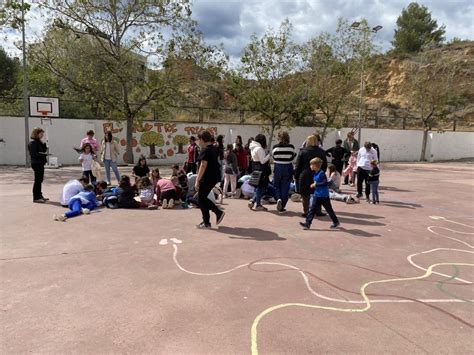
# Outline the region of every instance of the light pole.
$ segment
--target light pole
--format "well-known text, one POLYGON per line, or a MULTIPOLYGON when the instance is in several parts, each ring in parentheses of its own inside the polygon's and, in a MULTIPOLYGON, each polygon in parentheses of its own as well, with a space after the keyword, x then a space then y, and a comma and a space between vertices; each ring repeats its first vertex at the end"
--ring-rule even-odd
POLYGON ((364 100, 364 91, 365 87, 364 82, 364 77, 363 79, 364 74, 365 66, 364 68, 365 60, 366 42, 368 41, 369 33, 376 33, 383 28, 381 25, 377 25, 371 29, 365 21, 364 23, 358 22, 353 22, 350 27, 353 30, 357 30, 363 32, 363 44, 361 62, 360 92, 359 108, 358 121, 358 140, 361 145, 361 136, 362 116, 362 112, 364 100))
POLYGON ((22 42, 22 48, 23 70, 23 98, 24 114, 25 136, 25 166, 29 168, 29 154, 28 150, 29 138, 29 119, 28 86, 28 78, 26 56, 26 52, 25 29, 25 11, 24 0, 21 0, 21 20, 22 42))

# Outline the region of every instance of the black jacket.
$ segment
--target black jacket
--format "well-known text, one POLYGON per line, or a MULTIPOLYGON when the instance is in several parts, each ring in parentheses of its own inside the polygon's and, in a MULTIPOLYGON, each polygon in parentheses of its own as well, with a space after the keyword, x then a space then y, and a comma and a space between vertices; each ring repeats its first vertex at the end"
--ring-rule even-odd
POLYGON ((325 151, 327 155, 332 157, 333 161, 342 161, 351 153, 343 147, 341 146, 335 146, 325 151))
POLYGON ((325 173, 327 166, 327 162, 326 153, 322 148, 312 146, 301 149, 298 155, 296 164, 295 175, 295 179, 297 186, 298 193, 307 195, 311 193, 311 189, 310 186, 313 182, 313 173, 310 168, 310 161, 314 158, 319 157, 323 162, 321 168, 325 173))
POLYGON ((34 139, 29 143, 28 147, 31 159, 31 164, 41 165, 45 165, 47 161, 47 157, 46 155, 47 149, 47 145, 40 140, 38 139, 34 139))

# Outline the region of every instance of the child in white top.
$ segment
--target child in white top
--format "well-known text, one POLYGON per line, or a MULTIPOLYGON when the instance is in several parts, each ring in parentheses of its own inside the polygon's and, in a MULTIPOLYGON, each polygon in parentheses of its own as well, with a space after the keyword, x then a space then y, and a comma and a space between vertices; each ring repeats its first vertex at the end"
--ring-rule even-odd
POLYGON ((328 184, 329 182, 329 188, 335 191, 336 192, 340 192, 341 179, 341 175, 339 173, 336 169, 336 166, 333 164, 329 164, 328 166, 329 176, 330 174, 329 179, 328 184))
POLYGON ((92 146, 88 143, 86 143, 81 150, 81 153, 79 157, 79 161, 80 161, 82 165, 83 175, 84 176, 88 177, 90 182, 95 185, 96 179, 92 172, 92 164, 95 159, 96 161, 96 156, 93 151, 92 146))
POLYGON ((137 182, 137 186, 139 190, 139 195, 141 203, 140 207, 145 208, 152 209, 156 209, 159 207, 158 206, 154 197, 154 187, 151 181, 148 177, 141 177, 137 182))

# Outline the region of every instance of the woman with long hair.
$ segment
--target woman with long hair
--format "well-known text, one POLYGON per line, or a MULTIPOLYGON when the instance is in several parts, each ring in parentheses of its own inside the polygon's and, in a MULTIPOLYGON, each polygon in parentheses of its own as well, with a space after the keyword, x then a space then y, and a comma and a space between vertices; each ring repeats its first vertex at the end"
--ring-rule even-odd
POLYGON ((113 171, 118 183, 120 182, 120 174, 118 170, 117 164, 117 160, 119 155, 119 149, 118 144, 114 141, 113 136, 111 131, 107 131, 102 142, 101 160, 103 161, 105 169, 106 175, 106 181, 109 186, 111 183, 110 169, 112 168, 113 171))

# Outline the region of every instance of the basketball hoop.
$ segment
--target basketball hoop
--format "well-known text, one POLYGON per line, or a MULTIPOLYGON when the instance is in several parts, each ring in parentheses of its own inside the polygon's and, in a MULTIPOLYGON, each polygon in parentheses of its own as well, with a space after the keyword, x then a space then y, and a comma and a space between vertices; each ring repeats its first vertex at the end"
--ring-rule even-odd
POLYGON ((45 111, 41 110, 42 111, 38 111, 41 115, 40 120, 41 118, 41 124, 47 124, 52 125, 51 117, 49 117, 50 112, 49 111, 45 111))

